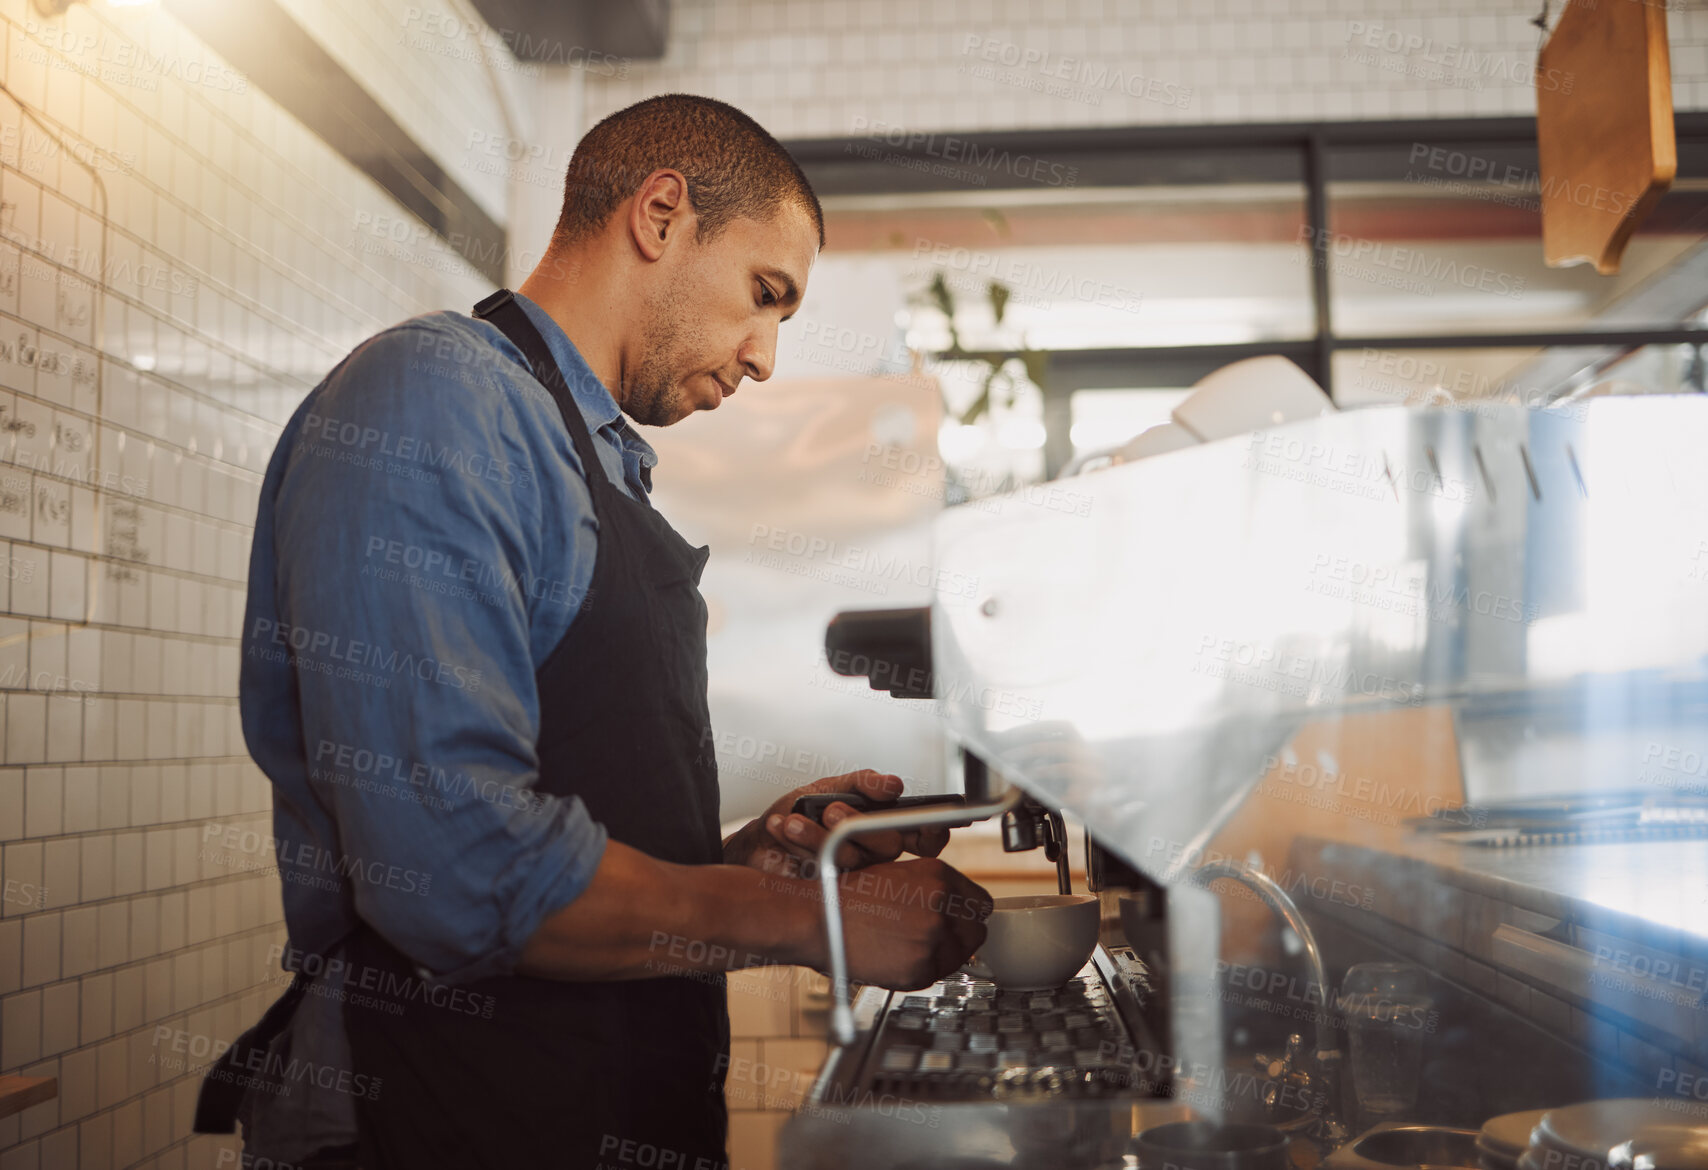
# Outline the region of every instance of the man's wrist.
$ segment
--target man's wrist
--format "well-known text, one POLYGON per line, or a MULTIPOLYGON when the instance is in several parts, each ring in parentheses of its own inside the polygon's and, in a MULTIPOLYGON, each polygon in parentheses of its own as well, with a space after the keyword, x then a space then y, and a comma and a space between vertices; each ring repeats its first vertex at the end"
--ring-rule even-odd
POLYGON ((787 904, 778 920, 785 924, 788 945, 792 956, 787 962, 819 969, 827 962, 824 911, 821 885, 817 880, 777 875, 766 875, 780 902, 787 904))
POLYGON ((725 866, 718 890, 711 892, 712 913, 728 916, 731 935, 742 938, 750 958, 771 963, 820 966, 824 949, 822 898, 817 881, 768 873, 744 866, 725 866))

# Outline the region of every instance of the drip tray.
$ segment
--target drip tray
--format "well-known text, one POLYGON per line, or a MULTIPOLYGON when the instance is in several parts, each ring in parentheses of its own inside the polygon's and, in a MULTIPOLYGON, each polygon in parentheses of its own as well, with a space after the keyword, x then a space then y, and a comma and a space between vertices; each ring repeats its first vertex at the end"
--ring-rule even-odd
POLYGON ((1129 1039, 1107 988, 1091 963, 1060 988, 1041 991, 1002 991, 992 981, 959 972, 923 992, 897 997, 880 1020, 862 1077, 874 1092, 925 1100, 978 1100, 1016 1095, 1103 1096, 1133 1090, 1133 1075, 1123 1058, 1132 1054, 1129 1039))

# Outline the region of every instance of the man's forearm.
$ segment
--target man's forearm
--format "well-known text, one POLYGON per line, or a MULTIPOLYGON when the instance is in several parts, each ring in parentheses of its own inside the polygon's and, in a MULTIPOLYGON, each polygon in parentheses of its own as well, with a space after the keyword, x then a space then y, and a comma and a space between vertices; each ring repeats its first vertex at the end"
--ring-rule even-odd
POLYGON ((741 865, 686 866, 663 862, 618 842, 609 840, 591 883, 580 896, 545 919, 525 946, 517 969, 523 974, 574 981, 603 981, 732 969, 769 963, 818 964, 823 947, 821 902, 816 882, 771 875, 741 865))

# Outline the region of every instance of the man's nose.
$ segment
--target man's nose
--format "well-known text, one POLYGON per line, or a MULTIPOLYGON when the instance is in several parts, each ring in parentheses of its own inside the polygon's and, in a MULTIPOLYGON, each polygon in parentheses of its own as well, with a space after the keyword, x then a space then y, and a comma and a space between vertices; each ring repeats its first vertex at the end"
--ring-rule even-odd
POLYGON ((774 371, 776 335, 774 328, 749 340, 738 357, 748 377, 757 382, 766 381, 774 371))

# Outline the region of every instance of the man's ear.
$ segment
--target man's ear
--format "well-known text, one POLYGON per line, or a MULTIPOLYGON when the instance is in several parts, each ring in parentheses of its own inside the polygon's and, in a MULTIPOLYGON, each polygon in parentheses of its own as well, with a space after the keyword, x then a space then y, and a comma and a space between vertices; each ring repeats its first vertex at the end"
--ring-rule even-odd
POLYGON ((630 204, 629 228, 631 237, 642 256, 648 260, 659 260, 671 242, 687 228, 693 218, 685 177, 678 170, 662 169, 649 175, 630 204))

